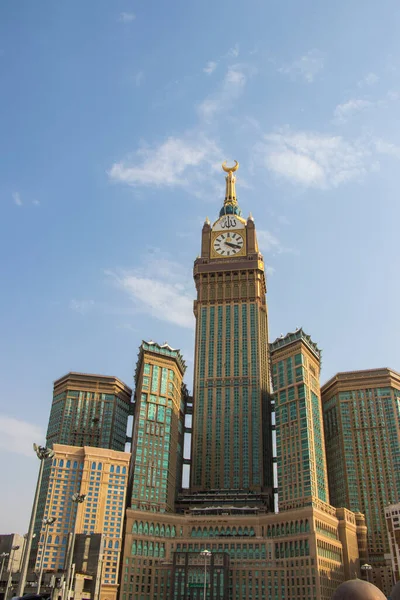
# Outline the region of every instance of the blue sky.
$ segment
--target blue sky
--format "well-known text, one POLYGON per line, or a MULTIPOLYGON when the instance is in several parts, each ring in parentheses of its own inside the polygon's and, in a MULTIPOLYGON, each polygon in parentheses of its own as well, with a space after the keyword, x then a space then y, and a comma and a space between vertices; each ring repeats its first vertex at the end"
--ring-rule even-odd
POLYGON ((200 247, 201 226, 206 216, 215 219, 223 200, 225 182, 221 162, 240 161, 236 187, 245 217, 252 211, 268 270, 268 296, 271 340, 301 325, 323 349, 322 383, 338 371, 386 366, 399 370, 400 356, 398 306, 399 292, 400 153, 399 2, 367 0, 317 2, 313 0, 166 2, 123 1, 69 2, 4 0, 0 6, 0 173, 1 231, 0 357, 1 363, 0 438, 3 493, 0 500, 0 533, 26 530, 38 466, 30 445, 44 440, 51 401, 53 380, 71 370, 116 375, 131 386, 137 349, 142 339, 154 339, 181 348, 188 365, 187 384, 192 388, 194 291, 191 268, 200 247))

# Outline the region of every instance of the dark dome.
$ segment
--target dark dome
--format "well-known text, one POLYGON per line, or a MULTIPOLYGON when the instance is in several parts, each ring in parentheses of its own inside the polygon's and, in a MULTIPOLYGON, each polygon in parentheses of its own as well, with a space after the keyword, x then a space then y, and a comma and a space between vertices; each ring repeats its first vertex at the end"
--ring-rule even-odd
POLYGON ((390 596, 392 600, 400 600, 400 581, 398 582, 397 582, 393 588, 390 596))
POLYGON ((337 588, 331 600, 386 600, 386 596, 373 584, 359 579, 353 579, 355 580, 350 580, 343 583, 337 588))

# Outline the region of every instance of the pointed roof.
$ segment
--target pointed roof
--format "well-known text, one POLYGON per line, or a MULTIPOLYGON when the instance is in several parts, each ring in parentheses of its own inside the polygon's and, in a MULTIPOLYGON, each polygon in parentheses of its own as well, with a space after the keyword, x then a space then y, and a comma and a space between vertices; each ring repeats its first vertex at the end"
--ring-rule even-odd
POLYGON ((273 342, 269 344, 270 352, 273 352, 281 348, 289 345, 293 343, 301 340, 306 344, 309 349, 316 357, 319 361, 321 358, 321 351, 316 344, 311 338, 308 334, 306 334, 302 328, 297 328, 294 332, 290 332, 283 337, 283 334, 279 337, 273 342))

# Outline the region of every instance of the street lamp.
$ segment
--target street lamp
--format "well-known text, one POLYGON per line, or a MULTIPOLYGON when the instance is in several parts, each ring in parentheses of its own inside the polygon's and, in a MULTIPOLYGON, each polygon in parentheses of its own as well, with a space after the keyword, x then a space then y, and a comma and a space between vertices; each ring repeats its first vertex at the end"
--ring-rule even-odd
POLYGON ((367 580, 369 583, 369 573, 372 569, 372 566, 369 564, 364 564, 361 566, 361 570, 366 572, 367 580))
MULTIPOLYGON (((71 575, 72 573, 72 565, 76 533, 76 513, 75 517, 71 542, 70 546, 70 550, 68 556, 65 591, 66 593, 66 599, 69 600, 71 588, 73 583, 71 575)), ((77 505, 83 503, 86 497, 86 494, 82 494, 74 493, 71 498, 73 503, 77 505)), ((65 600, 65 597, 62 599, 65 600)))
POLYGON ((212 554, 210 550, 206 549, 202 551, 201 550, 200 555, 204 557, 205 562, 204 563, 204 594, 203 599, 206 600, 206 588, 207 580, 206 582, 207 570, 207 560, 211 555, 212 554))
POLYGON ((10 588, 12 585, 12 570, 15 553, 20 547, 19 545, 13 545, 12 547, 11 545, 11 550, 9 564, 9 575, 8 577, 6 589, 4 595, 4 600, 7 600, 8 593, 10 588))
POLYGON ((2 559, 0 571, 0 582, 2 581, 2 577, 4 566, 5 561, 8 556, 9 558, 9 553, 2 552, 4 553, 0 554, 0 558, 2 559))
POLYGON ((54 455, 54 451, 51 449, 33 444, 33 448, 40 461, 40 465, 39 472, 35 494, 32 510, 26 544, 18 589, 17 594, 19 596, 23 596, 25 588, 30 553, 32 542, 38 504, 41 485, 43 473, 44 463, 46 459, 51 459, 54 455))
POLYGON ((37 587, 37 594, 40 594, 41 585, 43 573, 44 561, 45 554, 47 545, 48 535, 48 527, 56 521, 56 517, 49 517, 43 519, 43 524, 45 528, 44 542, 40 564, 39 574, 38 578, 37 587))

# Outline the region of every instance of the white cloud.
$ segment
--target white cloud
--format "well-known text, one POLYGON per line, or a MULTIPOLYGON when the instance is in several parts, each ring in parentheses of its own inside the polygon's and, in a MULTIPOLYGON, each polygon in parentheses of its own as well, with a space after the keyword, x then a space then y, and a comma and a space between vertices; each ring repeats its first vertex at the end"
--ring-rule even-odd
POLYGON ((309 83, 312 83, 315 79, 316 75, 324 68, 324 55, 319 51, 315 49, 308 52, 288 65, 279 68, 278 71, 289 76, 294 79, 300 78, 309 83))
POLYGON ((23 204, 19 193, 18 192, 14 192, 12 195, 14 202, 17 206, 22 206, 22 204, 23 204))
POLYGON ((204 66, 203 70, 206 74, 210 74, 214 72, 217 67, 217 63, 218 64, 216 61, 209 61, 205 67, 204 66))
POLYGON ((279 132, 266 135, 264 143, 258 145, 256 150, 261 161, 269 170, 278 176, 307 187, 313 187, 323 189, 335 187, 352 180, 361 179, 369 169, 368 158, 371 153, 369 148, 363 143, 346 141, 343 137, 305 131, 293 131, 288 128, 279 132))
POLYGON ((292 250, 283 246, 277 237, 268 230, 257 230, 257 237, 261 252, 270 253, 280 254, 288 252, 292 252, 292 250))
POLYGON ((369 86, 371 86, 375 84, 379 81, 379 77, 374 73, 370 71, 364 78, 359 81, 357 85, 360 87, 369 86))
POLYGON ((231 57, 236 58, 239 56, 239 44, 237 43, 231 48, 230 48, 227 54, 227 57, 231 57))
POLYGON ((255 71, 250 69, 245 65, 236 64, 229 66, 225 76, 218 91, 208 96, 197 108, 201 118, 208 122, 218 113, 232 106, 234 102, 241 94, 247 81, 248 74, 251 74, 255 71))
POLYGON ((35 199, 35 200, 32 201, 33 205, 38 206, 40 205, 40 201, 35 199))
POLYGON ((337 105, 334 111, 334 116, 336 121, 340 123, 344 123, 352 116, 359 112, 371 107, 374 104, 370 101, 361 99, 351 99, 346 102, 338 105, 337 105))
POLYGON ((6 451, 32 457, 34 456, 33 447, 33 443, 42 444, 44 437, 44 431, 37 425, 18 419, 4 415, 0 415, 0 448, 6 451))
POLYGON ((381 139, 377 139, 376 141, 375 139, 375 147, 378 154, 382 154, 390 156, 397 158, 400 158, 400 147, 393 144, 394 143, 387 142, 381 139))
POLYGON ((113 164, 108 174, 112 180, 134 186, 139 185, 160 187, 165 186, 184 186, 189 184, 189 172, 193 182, 193 177, 201 177, 199 170, 200 165, 212 165, 221 153, 214 141, 202 135, 194 136, 193 135, 180 138, 170 137, 159 145, 153 148, 142 148, 137 151, 135 159, 131 158, 124 161, 113 164))
POLYGON ((88 313, 92 308, 94 305, 94 301, 92 300, 80 300, 72 299, 69 305, 70 309, 83 315, 88 313))
POLYGON ((119 21, 126 23, 129 23, 133 21, 136 17, 134 13, 130 12, 121 12, 119 16, 119 21))
POLYGON ((140 269, 130 272, 125 271, 119 272, 113 272, 107 271, 106 274, 112 277, 119 288, 128 294, 133 302, 135 309, 163 321, 166 321, 185 328, 192 328, 194 323, 193 310, 193 297, 187 285, 190 280, 189 274, 180 264, 158 257, 147 261, 145 269, 140 269), (147 274, 151 272, 151 278, 147 274))

